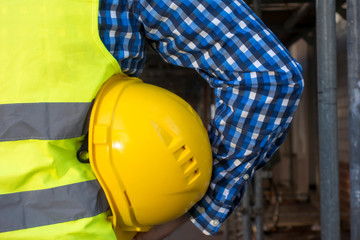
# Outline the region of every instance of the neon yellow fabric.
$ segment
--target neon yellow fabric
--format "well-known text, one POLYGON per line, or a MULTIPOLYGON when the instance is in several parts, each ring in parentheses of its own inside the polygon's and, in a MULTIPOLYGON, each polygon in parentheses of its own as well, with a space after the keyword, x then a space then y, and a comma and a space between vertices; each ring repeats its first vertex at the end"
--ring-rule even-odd
POLYGON ((74 158, 81 143, 82 137, 73 139, 59 140, 32 140, 4 142, 0 143, 0 156, 11 156, 11 161, 5 161, 1 160, 1 168, 7 170, 0 173, 1 190, 1 194, 13 193, 14 191, 18 192, 45 189, 61 186, 72 183, 95 179, 93 172, 89 169, 89 165, 81 163, 74 158))
POLYGON ((102 44, 98 34, 97 24, 98 6, 98 1, 90 0, 53 0, 49 1, 29 0, 0 1, 0 44, 1 48, 0 57, 0 77, 9 81, 2 81, 0 103, 33 102, 66 102, 70 100, 74 102, 87 102, 95 96, 102 83, 112 75, 120 70, 116 61, 102 44))
MULTIPOLYGON (((95 97, 103 82, 120 71, 119 65, 103 45, 98 35, 98 0, 1 0, 0 5, 0 93, 0 104, 41 103, 56 103, 91 102, 95 97)), ((51 140, 38 140, 34 139, 0 142, 0 195, 4 194, 53 188, 79 182, 89 181, 95 178, 89 165, 79 163, 75 153, 81 143, 82 137, 69 139, 51 140)), ((104 239, 111 240, 116 238, 111 228, 111 224, 104 213, 94 217, 56 224, 32 228, 0 233, 0 239, 104 239)))
POLYGON ((0 234, 0 239, 9 240, 64 240, 62 239, 69 240, 87 239, 90 240, 103 240, 114 239, 112 234, 105 235, 104 233, 108 233, 113 231, 110 223, 110 226, 107 221, 107 215, 108 214, 104 213, 92 218, 86 218, 75 221, 68 222, 38 227, 23 230, 19 230, 11 232, 7 232, 0 234), (78 229, 86 229, 86 231, 78 231, 78 229))

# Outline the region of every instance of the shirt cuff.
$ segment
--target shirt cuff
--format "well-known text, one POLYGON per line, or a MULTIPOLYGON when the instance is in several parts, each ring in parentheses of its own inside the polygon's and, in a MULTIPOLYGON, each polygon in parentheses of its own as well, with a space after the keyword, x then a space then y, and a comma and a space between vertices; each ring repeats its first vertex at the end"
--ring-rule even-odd
POLYGON ((232 207, 228 205, 224 205, 224 203, 218 203, 217 201, 213 200, 208 196, 207 196, 193 206, 187 213, 187 215, 192 223, 201 230, 203 234, 208 235, 213 235, 217 234, 222 223, 226 218, 231 208, 232 207))

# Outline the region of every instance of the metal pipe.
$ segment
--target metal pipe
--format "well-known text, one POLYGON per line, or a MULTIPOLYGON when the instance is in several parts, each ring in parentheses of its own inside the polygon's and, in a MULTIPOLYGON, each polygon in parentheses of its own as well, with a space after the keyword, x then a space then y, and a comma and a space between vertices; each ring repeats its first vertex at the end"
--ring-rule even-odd
POLYGON ((338 154, 337 137, 337 116, 336 79, 336 39, 335 16, 335 0, 317 0, 316 4, 317 42, 318 87, 319 141, 320 182, 321 218, 321 240, 340 240, 340 221, 339 198, 338 154))
POLYGON ((287 136, 289 144, 288 145, 289 166, 290 168, 289 173, 290 171, 290 190, 291 196, 294 196, 295 194, 295 185, 294 176, 295 178, 294 169, 294 154, 295 156, 293 149, 293 134, 291 130, 288 132, 288 136, 287 136))
POLYGON ((263 214, 264 216, 263 207, 263 191, 262 174, 262 170, 258 170, 256 174, 255 175, 255 206, 254 204, 255 210, 255 220, 256 230, 255 237, 256 235, 256 240, 263 240, 264 236, 263 231, 263 214))
POLYGON ((224 222, 223 226, 224 224, 224 235, 223 239, 226 240, 230 240, 229 233, 229 227, 230 229, 229 224, 229 219, 231 218, 229 218, 224 222))
POLYGON ((360 68, 359 64, 360 56, 360 3, 356 0, 347 0, 347 7, 348 33, 347 41, 348 55, 348 81, 349 103, 349 121, 350 153, 349 166, 350 168, 350 216, 351 236, 351 240, 356 240, 360 239, 360 68))
POLYGON ((247 188, 244 194, 242 202, 243 226, 243 230, 242 228, 243 234, 243 240, 251 240, 251 216, 250 195, 251 188, 251 184, 248 184, 247 188))
POLYGON ((261 4, 261 0, 254 0, 254 13, 260 18, 262 18, 261 4))
POLYGON ((241 208, 240 208, 235 211, 235 228, 234 233, 235 231, 234 238, 232 240, 244 239, 243 238, 243 234, 244 234, 242 230, 239 230, 243 227, 239 226, 242 224, 243 218, 242 220, 242 215, 241 208))
POLYGON ((300 8, 289 17, 284 24, 284 28, 285 30, 289 30, 295 27, 304 17, 305 16, 313 9, 314 5, 313 3, 303 3, 300 8))

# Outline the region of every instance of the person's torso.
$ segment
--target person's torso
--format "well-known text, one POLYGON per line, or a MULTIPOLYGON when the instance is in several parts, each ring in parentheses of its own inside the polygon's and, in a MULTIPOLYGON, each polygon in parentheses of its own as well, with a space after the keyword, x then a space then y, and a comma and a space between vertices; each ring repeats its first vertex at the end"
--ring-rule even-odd
POLYGON ((120 67, 102 43, 98 34, 98 0, 78 0, 44 1, 34 0, 0 1, 0 82, 0 164, 1 168, 0 179, 0 239, 115 239, 110 223, 107 219, 107 203, 101 188, 95 178, 89 165, 80 163, 75 156, 84 136, 84 124, 91 104, 102 84, 114 74, 120 72, 120 67))

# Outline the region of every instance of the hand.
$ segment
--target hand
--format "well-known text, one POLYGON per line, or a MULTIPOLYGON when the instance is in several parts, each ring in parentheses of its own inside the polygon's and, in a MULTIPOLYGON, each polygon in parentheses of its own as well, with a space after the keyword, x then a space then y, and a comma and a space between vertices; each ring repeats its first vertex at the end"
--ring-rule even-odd
POLYGON ((133 240, 160 240, 171 234, 171 233, 177 229, 184 223, 189 219, 184 215, 179 218, 169 222, 159 225, 153 227, 147 232, 140 232, 136 234, 133 240))

